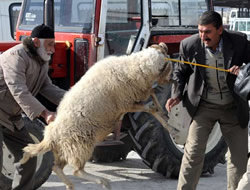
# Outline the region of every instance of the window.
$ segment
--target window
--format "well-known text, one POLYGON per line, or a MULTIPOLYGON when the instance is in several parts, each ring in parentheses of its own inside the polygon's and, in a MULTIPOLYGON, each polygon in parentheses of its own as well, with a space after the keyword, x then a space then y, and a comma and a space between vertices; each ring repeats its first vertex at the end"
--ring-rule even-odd
POLYGON ((207 10, 206 2, 203 0, 151 0, 152 8, 152 17, 158 20, 157 25, 158 26, 162 27, 171 26, 197 26, 198 20, 200 15, 207 10))
POLYGON ((114 55, 120 55, 125 54, 129 43, 131 39, 135 38, 141 26, 141 1, 139 0, 108 0, 107 3, 107 12, 106 29, 105 56, 113 54, 114 55))
POLYGON ((231 14, 231 18, 236 18, 236 12, 232 12, 231 14))
POLYGON ((250 31, 250 21, 248 21, 247 24, 247 31, 250 31))
POLYGON ((238 24, 239 28, 239 31, 246 31, 246 21, 239 21, 239 26, 238 24))
POLYGON ((12 38, 15 39, 16 30, 16 26, 19 14, 21 7, 21 3, 12 3, 9 8, 10 22, 10 29, 12 38))
MULTIPOLYGON (((54 15, 55 31, 60 32, 69 32, 86 33, 90 33, 92 28, 92 20, 94 17, 94 0, 54 0, 54 15)), ((21 22, 20 29, 28 30, 32 30, 34 26, 38 25, 43 23, 43 4, 44 0, 27 0, 27 3, 23 14, 24 14, 23 18, 21 22)))

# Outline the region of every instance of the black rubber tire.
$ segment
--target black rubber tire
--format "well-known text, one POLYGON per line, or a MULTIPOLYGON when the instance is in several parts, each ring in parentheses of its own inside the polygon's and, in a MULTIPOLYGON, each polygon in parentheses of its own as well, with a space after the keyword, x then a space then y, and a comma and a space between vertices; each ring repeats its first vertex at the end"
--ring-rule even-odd
MULTIPOLYGON (((38 157, 38 163, 36 172, 35 177, 35 188, 33 189, 38 189, 49 177, 52 171, 53 161, 54 161, 52 152, 49 152, 43 155, 39 156, 38 157)), ((4 181, 5 185, 4 190, 8 190, 11 189, 11 185, 13 177, 14 172, 13 161, 13 157, 12 155, 4 145, 3 152, 4 156, 3 157, 3 167, 2 174, 5 176, 4 181)), ((25 115, 23 118, 25 125, 25 126, 30 133, 35 142, 41 141, 43 138, 44 123, 37 119, 33 121, 29 120, 25 115)))
POLYGON ((131 137, 127 134, 123 134, 123 136, 121 140, 121 143, 118 143, 114 142, 110 144, 107 143, 106 145, 100 145, 95 147, 93 154, 90 160, 91 161, 99 163, 108 163, 125 160, 128 154, 132 149, 130 145, 132 141, 130 138, 131 137))
POLYGON ((125 115, 122 124, 120 139, 121 143, 118 143, 114 141, 112 136, 109 136, 109 137, 105 139, 104 143, 100 143, 102 144, 96 146, 94 150, 93 154, 90 160, 91 161, 99 163, 109 163, 113 162, 126 160, 126 158, 128 154, 132 149, 133 151, 133 144, 132 140, 128 134, 128 129, 131 125, 129 121, 128 115, 125 115))
MULTIPOLYGON (((135 150, 141 157, 147 166, 151 168, 155 171, 167 177, 174 177, 174 178, 178 177, 179 172, 183 153, 176 145, 171 138, 170 134, 162 126, 152 115, 145 113, 137 113, 131 114, 129 116, 132 126, 129 131, 130 136, 134 143, 135 150)), ((227 150, 226 144, 222 137, 217 144, 210 152, 206 153, 203 170, 203 174, 209 172, 210 174, 214 173, 214 167, 219 163, 225 163, 225 154, 227 150)), ((155 91, 158 98, 165 111, 165 105, 167 100, 170 96, 171 92, 171 85, 166 85, 164 86, 158 86, 155 91)))

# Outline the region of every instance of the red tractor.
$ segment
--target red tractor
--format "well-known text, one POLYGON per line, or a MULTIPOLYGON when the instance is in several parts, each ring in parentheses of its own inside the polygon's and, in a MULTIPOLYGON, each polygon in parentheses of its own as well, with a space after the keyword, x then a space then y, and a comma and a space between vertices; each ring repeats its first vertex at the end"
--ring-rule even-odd
MULTIPOLYGON (((50 66, 50 75, 54 83, 62 88, 67 89, 74 85, 95 62, 109 55, 123 55, 138 51, 154 43, 165 42, 169 49, 169 55, 173 58, 178 58, 179 45, 180 41, 190 35, 198 32, 197 23, 199 16, 205 11, 213 8, 213 0, 23 0, 22 6, 17 24, 16 36, 17 42, 0 44, 0 52, 4 51, 29 36, 34 26, 44 23, 50 25, 55 29, 56 51, 50 66)), ((177 106, 169 115, 168 123, 180 131, 180 139, 174 139, 153 116, 146 113, 130 113, 125 116, 120 130, 113 133, 102 143, 97 145, 92 160, 110 162, 125 159, 130 150, 135 150, 149 167, 167 177, 174 177, 178 176, 180 166, 188 130, 180 127, 181 113, 181 106, 177 106)), ((227 147, 221 136, 220 128, 216 125, 208 141, 203 173, 212 173, 215 166, 219 163, 225 163, 224 157, 227 147)), ((49 153, 39 157, 36 176, 36 188, 42 185, 50 175, 54 157, 49 153)), ((4 147, 4 160, 2 173, 6 178, 6 184, 10 187, 13 171, 13 158, 6 147, 4 147)), ((39 120, 31 121, 24 116, 26 126, 37 141, 41 140, 42 136, 43 123, 39 120)), ((171 93, 171 85, 156 86, 155 90, 158 98, 163 108, 171 93)), ((52 110, 56 107, 41 97, 37 97, 46 105, 52 110)), ((149 105, 152 100, 148 100, 149 105)))

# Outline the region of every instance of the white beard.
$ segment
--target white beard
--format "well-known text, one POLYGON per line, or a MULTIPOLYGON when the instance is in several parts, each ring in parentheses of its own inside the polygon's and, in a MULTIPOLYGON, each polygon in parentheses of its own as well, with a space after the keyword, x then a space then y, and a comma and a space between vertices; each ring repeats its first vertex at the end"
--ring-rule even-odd
POLYGON ((40 57, 45 61, 50 61, 52 53, 53 52, 48 52, 45 50, 44 43, 45 39, 39 39, 40 41, 40 46, 41 47, 37 48, 37 52, 40 57))

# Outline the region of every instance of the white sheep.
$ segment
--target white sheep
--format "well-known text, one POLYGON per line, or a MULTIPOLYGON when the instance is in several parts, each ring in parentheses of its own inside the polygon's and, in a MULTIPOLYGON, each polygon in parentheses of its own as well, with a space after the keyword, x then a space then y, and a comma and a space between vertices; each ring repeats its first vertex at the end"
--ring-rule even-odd
MULTIPOLYGON (((145 106, 140 102, 147 100, 153 92, 152 86, 156 81, 161 83, 169 81, 172 70, 172 64, 165 61, 165 56, 167 56, 167 47, 163 42, 158 45, 155 45, 136 53, 130 55, 118 56, 110 56, 98 62, 88 70, 86 74, 67 92, 58 106, 56 119, 45 127, 44 138, 39 144, 30 144, 24 148, 24 156, 20 163, 25 163, 29 158, 48 151, 52 151, 55 159, 53 170, 65 184, 67 189, 73 190, 74 186, 68 178, 63 174, 63 169, 66 164, 73 166, 74 170, 73 174, 86 180, 101 184, 104 188, 111 189, 109 182, 105 179, 95 176, 84 171, 84 166, 91 156, 95 145, 99 142, 103 141, 106 136, 111 133, 118 124, 125 113, 130 112, 144 111, 153 114, 166 127, 166 121, 161 117, 162 109, 160 108, 145 106)), ((158 107, 159 105, 153 94, 153 99, 158 107)))

